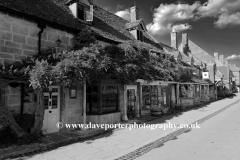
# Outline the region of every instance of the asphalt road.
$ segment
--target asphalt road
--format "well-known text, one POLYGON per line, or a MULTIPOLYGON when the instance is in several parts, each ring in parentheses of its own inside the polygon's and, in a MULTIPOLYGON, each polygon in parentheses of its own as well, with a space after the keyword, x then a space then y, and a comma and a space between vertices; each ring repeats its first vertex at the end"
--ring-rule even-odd
POLYGON ((240 160, 240 102, 212 118, 206 121, 200 125, 201 129, 193 129, 189 132, 183 134, 177 137, 176 139, 166 142, 162 147, 156 148, 145 154, 137 158, 137 160, 170 160, 240 160))

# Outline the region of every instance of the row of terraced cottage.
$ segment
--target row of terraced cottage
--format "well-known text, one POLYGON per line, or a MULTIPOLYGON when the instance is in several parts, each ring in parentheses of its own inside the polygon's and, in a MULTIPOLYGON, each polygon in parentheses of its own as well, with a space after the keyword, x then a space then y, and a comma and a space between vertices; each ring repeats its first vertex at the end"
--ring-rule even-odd
MULTIPOLYGON (((171 47, 158 42, 148 33, 144 24, 143 20, 139 18, 139 10, 136 6, 130 7, 131 21, 125 20, 99 7, 91 0, 80 0, 78 1, 70 0, 66 2, 57 0, 44 0, 40 1, 36 0, 29 1, 13 0, 0 2, 0 62, 3 64, 21 60, 33 55, 46 48, 51 47, 53 52, 57 52, 61 50, 70 50, 74 44, 74 36, 87 24, 95 34, 97 40, 101 45, 118 44, 127 40, 138 40, 153 45, 166 54, 171 55, 185 66, 195 68, 195 75, 196 79, 186 83, 158 81, 149 82, 141 79, 130 84, 121 84, 113 79, 103 79, 99 84, 86 85, 85 83, 82 87, 68 89, 63 86, 51 86, 48 90, 44 91, 44 103, 45 111, 43 129, 47 134, 60 131, 56 126, 56 122, 71 123, 92 123, 107 124, 118 123, 136 117, 147 115, 158 115, 166 113, 173 108, 182 107, 188 107, 207 102, 217 98, 217 90, 224 95, 226 90, 230 93, 232 89, 233 80, 230 80, 230 70, 226 61, 222 56, 218 57, 216 52, 213 57, 191 41, 186 34, 182 34, 182 42, 178 44, 178 32, 171 32, 171 47), (90 10, 93 5, 93 21, 86 21, 87 17, 86 12, 90 10)), ((17 83, 9 77, 0 77, 1 107, 6 107, 12 112, 19 114, 34 114, 35 108, 33 101, 34 94, 30 92, 29 83, 18 81, 17 83), (25 93, 29 93, 27 97, 25 93)))

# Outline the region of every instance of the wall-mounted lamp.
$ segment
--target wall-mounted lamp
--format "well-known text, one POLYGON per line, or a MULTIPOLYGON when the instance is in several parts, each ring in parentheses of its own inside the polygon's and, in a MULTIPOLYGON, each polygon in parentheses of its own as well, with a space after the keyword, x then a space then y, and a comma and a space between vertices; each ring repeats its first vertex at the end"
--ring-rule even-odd
POLYGON ((62 43, 62 42, 59 37, 59 36, 58 34, 58 39, 56 40, 56 44, 59 45, 62 43))
POLYGON ((73 99, 76 98, 77 98, 77 90, 74 88, 70 88, 69 91, 69 98, 73 99))

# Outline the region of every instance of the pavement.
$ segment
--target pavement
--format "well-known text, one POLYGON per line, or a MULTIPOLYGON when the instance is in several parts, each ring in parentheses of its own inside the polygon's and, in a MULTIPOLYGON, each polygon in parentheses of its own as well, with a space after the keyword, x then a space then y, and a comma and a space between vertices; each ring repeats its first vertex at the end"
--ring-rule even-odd
MULTIPOLYGON (((128 129, 114 130, 113 132, 96 137, 85 141, 72 144, 49 151, 42 153, 26 157, 22 157, 21 159, 28 160, 87 160, 102 160, 125 159, 134 159, 139 156, 150 151, 155 148, 155 142, 157 143, 165 139, 169 140, 170 135, 177 136, 173 133, 182 134, 181 129, 177 130, 174 128, 168 128, 164 130, 163 128, 158 128, 154 130, 139 128, 130 130, 128 129), (141 149, 142 153, 138 153, 139 149, 141 149)), ((197 121, 201 123, 218 114, 219 114, 226 109, 231 108, 231 104, 239 100, 240 100, 240 94, 238 94, 234 97, 225 99, 211 103, 203 107, 179 113, 162 118, 147 122, 149 124, 169 124, 167 123, 176 124, 190 124, 197 121)), ((202 129, 191 129, 197 132, 202 129)), ((176 148, 169 150, 174 152, 176 148)))
POLYGON ((205 159, 214 160, 239 160, 240 158, 240 112, 240 103, 238 103, 229 108, 223 112, 201 124, 201 129, 197 130, 193 130, 185 134, 180 135, 176 138, 166 143, 160 148, 156 148, 141 156, 136 159, 139 160, 153 159, 174 160, 207 160, 205 159))

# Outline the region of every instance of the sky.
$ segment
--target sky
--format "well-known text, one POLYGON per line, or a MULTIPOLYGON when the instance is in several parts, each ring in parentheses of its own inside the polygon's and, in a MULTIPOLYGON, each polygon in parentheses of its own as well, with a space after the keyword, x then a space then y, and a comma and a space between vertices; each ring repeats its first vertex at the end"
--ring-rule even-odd
POLYGON ((119 16, 129 20, 129 14, 128 9, 136 4, 139 9, 140 15, 146 25, 148 32, 156 39, 160 42, 165 44, 170 45, 170 33, 173 29, 179 33, 179 41, 181 41, 181 33, 188 33, 189 39, 213 56, 214 52, 217 52, 227 58, 230 64, 235 64, 240 68, 240 0, 197 0, 199 1, 191 0, 134 0, 112 0, 96 0, 95 3, 106 10, 119 16))

